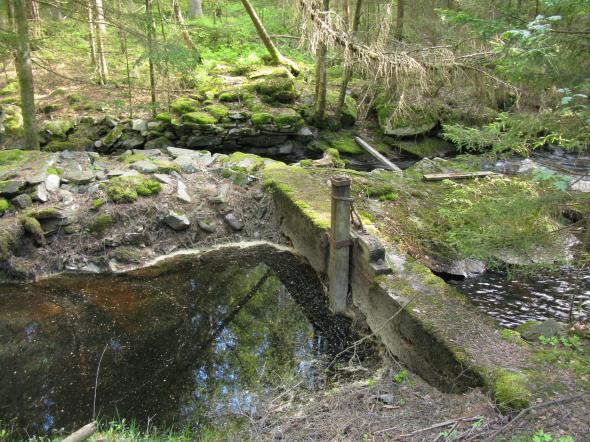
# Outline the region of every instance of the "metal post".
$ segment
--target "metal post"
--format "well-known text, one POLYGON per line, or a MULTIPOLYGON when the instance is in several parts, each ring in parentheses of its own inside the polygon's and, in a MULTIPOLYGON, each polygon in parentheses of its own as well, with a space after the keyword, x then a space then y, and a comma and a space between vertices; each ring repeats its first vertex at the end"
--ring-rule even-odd
POLYGON ((351 202, 351 179, 343 175, 336 175, 331 178, 332 191, 331 206, 330 257, 328 270, 329 282, 330 308, 335 313, 340 313, 346 310, 349 281, 349 258, 351 241, 350 230, 351 202))

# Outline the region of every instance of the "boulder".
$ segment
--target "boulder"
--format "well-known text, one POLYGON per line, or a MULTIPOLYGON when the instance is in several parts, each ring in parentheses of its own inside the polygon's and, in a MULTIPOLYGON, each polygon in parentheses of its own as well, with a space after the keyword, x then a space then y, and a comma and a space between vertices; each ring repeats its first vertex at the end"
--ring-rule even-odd
POLYGON ((60 186, 61 180, 60 176, 53 174, 51 174, 46 177, 45 182, 45 187, 48 192, 54 192, 58 190, 60 186))
POLYGON ((226 221, 233 231, 240 231, 242 230, 244 226, 243 222, 238 219, 232 212, 230 212, 224 216, 225 221, 226 221))
POLYGON ((521 326, 520 325, 522 338, 531 341, 537 341, 542 336, 546 338, 557 337, 562 337, 566 335, 566 326, 563 324, 553 319, 549 319, 539 323, 528 323, 521 326))
POLYGON ((20 194, 11 200, 11 202, 16 208, 20 209, 24 209, 31 206, 32 204, 32 199, 29 195, 25 194, 20 194))
POLYGON ((158 166, 155 164, 149 161, 143 160, 135 162, 131 165, 131 169, 135 170, 141 173, 147 174, 154 173, 158 171, 158 166))
POLYGON ((165 224, 171 228, 176 231, 180 231, 185 230, 190 226, 190 222, 188 218, 185 214, 180 213, 170 209, 164 220, 165 224))
POLYGON ((7 181, 0 182, 0 196, 13 197, 19 194, 23 191, 26 186, 26 182, 19 180, 9 180, 7 181))
POLYGON ((88 170, 79 171, 73 170, 68 170, 70 171, 65 171, 62 178, 64 182, 80 185, 81 184, 87 184, 94 181, 95 177, 93 172, 88 170))

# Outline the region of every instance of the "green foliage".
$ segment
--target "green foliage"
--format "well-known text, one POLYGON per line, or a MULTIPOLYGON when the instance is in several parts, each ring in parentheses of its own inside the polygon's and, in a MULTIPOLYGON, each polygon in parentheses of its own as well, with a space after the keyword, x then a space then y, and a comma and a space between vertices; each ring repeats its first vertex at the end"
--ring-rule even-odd
POLYGON ((20 161, 26 158, 26 153, 19 149, 10 149, 6 150, 0 150, 0 166, 7 166, 20 161))
POLYGON ((145 196, 151 196, 157 194, 161 191, 161 185, 158 181, 151 179, 144 179, 137 184, 136 190, 138 195, 145 196))
POLYGON ((409 373, 407 370, 403 369, 394 375, 393 380, 396 384, 401 384, 407 377, 409 373))
POLYGON ((508 412, 520 410, 529 406, 529 402, 531 395, 528 385, 528 379, 522 374, 502 369, 498 369, 494 374, 493 387, 493 392, 498 408, 503 412, 508 412))
POLYGON ((542 197, 534 184, 521 180, 502 178, 498 177, 465 184, 448 181, 442 183, 452 188, 446 195, 442 206, 437 211, 444 222, 448 223, 446 238, 449 244, 464 255, 484 259, 492 255, 506 251, 526 256, 533 246, 545 245, 550 246, 558 242, 559 238, 553 232, 556 226, 549 218, 555 199, 542 197))
POLYGON ((97 210, 105 204, 107 202, 102 198, 96 198, 92 200, 91 205, 91 210, 97 210))

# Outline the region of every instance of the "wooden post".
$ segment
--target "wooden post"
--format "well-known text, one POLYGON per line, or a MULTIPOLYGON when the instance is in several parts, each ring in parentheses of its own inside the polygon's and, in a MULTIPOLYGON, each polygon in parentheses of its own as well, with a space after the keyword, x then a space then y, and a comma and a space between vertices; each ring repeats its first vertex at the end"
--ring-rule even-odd
POLYGON ((349 260, 351 240, 350 231, 351 201, 351 179, 343 175, 336 175, 331 178, 332 193, 331 204, 330 256, 328 271, 329 277, 329 286, 330 308, 335 313, 340 313, 346 310, 349 281, 349 260))

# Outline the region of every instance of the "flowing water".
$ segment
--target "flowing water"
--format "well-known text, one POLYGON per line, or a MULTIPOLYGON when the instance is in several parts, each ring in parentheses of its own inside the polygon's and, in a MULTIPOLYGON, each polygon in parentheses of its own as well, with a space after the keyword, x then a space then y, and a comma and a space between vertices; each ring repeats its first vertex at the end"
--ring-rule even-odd
POLYGON ((580 270, 576 269, 565 268, 559 272, 543 275, 536 275, 530 278, 524 277, 510 277, 505 274, 489 272, 479 277, 460 280, 448 281, 466 295, 483 312, 495 318, 502 326, 512 328, 530 320, 542 321, 551 318, 566 322, 569 318, 572 296, 574 301, 572 312, 574 320, 587 320, 590 309, 590 268, 580 270))
POLYGON ((325 381, 323 363, 355 337, 348 335, 342 322, 334 321, 336 328, 324 327, 318 316, 330 321, 317 278, 291 295, 275 273, 265 263, 219 255, 214 258, 176 265, 164 271, 114 276, 66 275, 26 286, 0 285, 0 422, 24 434, 42 434, 57 428, 73 429, 90 421, 93 415, 94 388, 98 363, 103 353, 96 393, 96 414, 104 420, 116 417, 135 421, 144 426, 148 419, 157 423, 187 422, 202 425, 238 425, 241 415, 255 415, 259 404, 280 394, 283 388, 300 380, 309 388, 316 388, 325 381))

